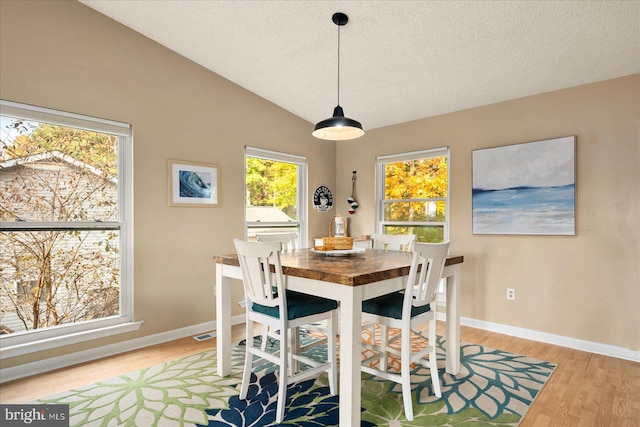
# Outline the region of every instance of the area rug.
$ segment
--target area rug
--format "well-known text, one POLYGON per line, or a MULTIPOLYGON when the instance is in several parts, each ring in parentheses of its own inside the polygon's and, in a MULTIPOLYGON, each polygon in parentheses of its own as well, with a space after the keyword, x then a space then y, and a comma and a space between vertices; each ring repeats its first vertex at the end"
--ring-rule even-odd
MULTIPOLYGON (((247 400, 238 399, 245 348, 237 344, 234 349, 232 375, 224 378, 216 376, 216 351, 210 350, 39 400, 37 403, 68 404, 70 408, 70 426, 130 426, 134 427, 205 426, 274 426, 277 389, 277 371, 271 363, 265 363, 255 370, 247 400)), ((461 349, 461 371, 455 376, 445 373, 443 339, 438 337, 438 360, 443 398, 434 397, 431 392, 431 380, 428 368, 416 365, 412 372, 414 404, 414 420, 409 423, 404 416, 400 386, 368 374, 362 374, 362 426, 517 426, 554 370, 555 364, 475 344, 463 343, 461 349)), ((330 396, 326 373, 316 378, 291 385, 288 389, 285 417, 281 426, 338 426, 338 396, 330 396)), ((310 351, 312 356, 324 358, 326 346, 315 346, 310 351)), ((415 346, 421 346, 422 336, 412 340, 415 346)))

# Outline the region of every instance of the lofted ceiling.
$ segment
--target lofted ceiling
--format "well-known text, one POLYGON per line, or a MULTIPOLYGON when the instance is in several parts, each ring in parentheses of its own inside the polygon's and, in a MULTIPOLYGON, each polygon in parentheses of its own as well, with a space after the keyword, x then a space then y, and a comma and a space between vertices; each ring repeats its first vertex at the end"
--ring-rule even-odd
POLYGON ((347 116, 360 121, 366 130, 555 90, 633 74, 640 72, 640 0, 607 1, 310 1, 118 0, 79 0, 86 5, 312 123, 330 117, 338 98, 337 63, 338 27, 330 20, 334 12, 345 12, 350 20, 340 31, 340 102, 347 116))

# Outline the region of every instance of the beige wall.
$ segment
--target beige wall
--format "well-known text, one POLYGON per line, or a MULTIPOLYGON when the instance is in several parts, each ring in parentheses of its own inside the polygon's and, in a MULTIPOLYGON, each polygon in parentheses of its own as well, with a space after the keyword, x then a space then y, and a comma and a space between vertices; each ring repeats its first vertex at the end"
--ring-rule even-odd
MULTIPOLYGON (((374 164, 377 155, 446 146, 450 146, 450 234, 453 253, 465 255, 462 271, 462 313, 464 317, 610 345, 636 351, 640 350, 640 74, 453 113, 371 131, 358 141, 337 144, 337 200, 344 201, 351 191, 351 170, 358 170, 359 210, 350 218, 353 235, 369 234, 375 230, 374 164), (577 236, 503 236, 473 235, 471 227, 471 150, 567 136, 577 136, 576 220, 577 236), (506 288, 516 289, 516 301, 506 301, 506 288)), ((346 203, 339 204, 344 215, 348 207, 346 203)))
MULTIPOLYGON (((638 223, 640 216, 639 75, 368 131, 362 139, 338 144, 316 140, 309 135, 312 125, 74 1, 0 1, 0 98, 126 122, 134 125, 135 177, 135 318, 145 322, 138 332, 2 361, 6 367, 214 320, 214 254, 233 252, 231 239, 243 235, 243 146, 251 145, 303 155, 309 158, 309 192, 321 184, 333 188, 339 213, 347 217, 345 200, 351 191, 351 170, 358 170, 358 213, 351 217, 352 234, 371 233, 374 226, 374 156, 446 145, 451 146, 451 225, 452 251, 464 255, 462 316, 617 346, 640 351, 640 232, 638 223), (476 149, 576 134, 577 138, 577 237, 475 236, 471 233, 471 150, 476 149), (172 158, 221 164, 221 208, 176 208, 167 206, 167 160, 172 158), (516 288, 517 301, 506 301, 506 287, 516 288)), ((325 235, 330 217, 309 209, 310 237, 325 235)))
MULTIPOLYGON (((232 238, 243 236, 243 147, 249 145, 307 156, 309 161, 309 189, 324 185, 335 188, 335 143, 319 141, 311 136, 312 125, 75 1, 0 1, 0 98, 130 123, 134 129, 134 206, 135 320, 145 320, 142 328, 137 332, 2 361, 5 367, 215 320, 214 255, 234 252, 232 238), (167 159, 218 163, 221 167, 220 208, 169 207, 167 200, 167 159)), ((324 233, 329 218, 309 207, 310 236, 324 233)), ((233 314, 242 313, 234 305, 233 314)))

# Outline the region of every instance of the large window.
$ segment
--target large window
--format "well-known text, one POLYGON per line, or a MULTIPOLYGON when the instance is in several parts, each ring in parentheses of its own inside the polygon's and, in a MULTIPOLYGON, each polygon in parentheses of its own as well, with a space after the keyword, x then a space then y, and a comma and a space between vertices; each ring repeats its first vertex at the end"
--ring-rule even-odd
POLYGON ((0 128, 0 297, 1 357, 6 358, 139 328, 139 324, 132 323, 132 158, 131 127, 126 124, 5 101, 1 101, 0 128))
POLYGON ((448 203, 448 161, 449 157, 448 148, 434 149, 378 157, 376 170, 377 232, 385 234, 417 234, 417 242, 440 242, 449 238, 448 221, 449 214, 448 203))
POLYGON ((246 236, 248 240, 253 240, 258 233, 296 232, 298 236, 298 247, 306 247, 307 243, 306 209, 307 179, 307 161, 304 157, 251 147, 245 147, 245 214, 246 236))

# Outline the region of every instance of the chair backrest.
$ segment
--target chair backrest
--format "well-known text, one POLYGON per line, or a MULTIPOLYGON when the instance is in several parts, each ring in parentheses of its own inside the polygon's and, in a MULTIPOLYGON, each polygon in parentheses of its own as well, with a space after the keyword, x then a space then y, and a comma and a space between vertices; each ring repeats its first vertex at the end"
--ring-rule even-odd
POLYGON ((414 246, 416 239, 416 234, 402 235, 378 234, 372 234, 373 245, 373 249, 400 251, 405 251, 409 252, 413 251, 414 246))
POLYGON ((281 296, 284 295, 284 277, 282 273, 282 268, 280 260, 281 242, 248 242, 238 239, 234 239, 234 243, 237 252, 243 279, 245 295, 251 302, 266 306, 273 307, 281 305, 281 296), (275 268, 271 272, 271 266, 275 268))
MULTIPOLYGON (((438 289, 451 242, 447 241, 442 243, 416 243, 414 249, 414 262, 417 254, 418 259, 411 268, 405 294, 412 297, 411 301, 413 306, 421 306, 434 303, 437 298, 438 289)), ((408 310, 410 313, 410 306, 408 310)))
POLYGON ((276 233, 260 234, 256 234, 256 239, 260 242, 280 242, 284 251, 291 250, 295 250, 297 246, 297 234, 294 232, 289 232, 287 233, 276 233))

